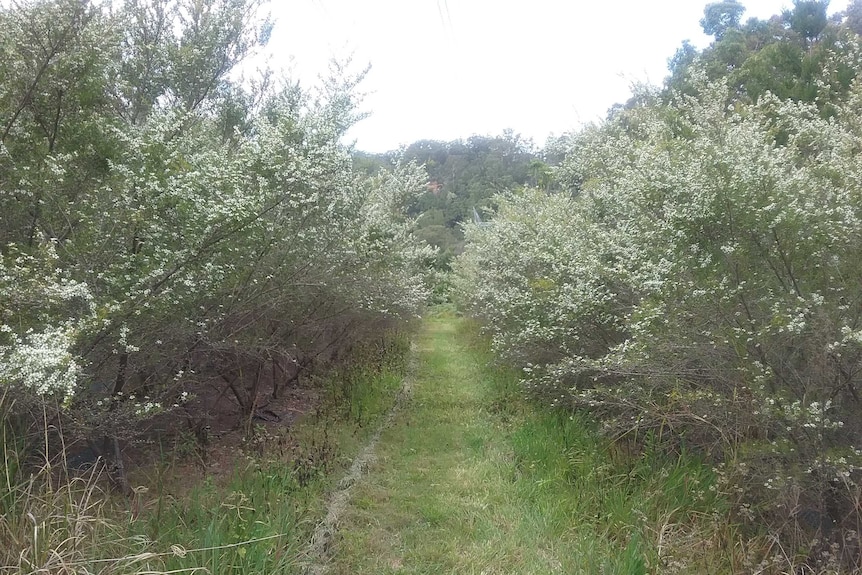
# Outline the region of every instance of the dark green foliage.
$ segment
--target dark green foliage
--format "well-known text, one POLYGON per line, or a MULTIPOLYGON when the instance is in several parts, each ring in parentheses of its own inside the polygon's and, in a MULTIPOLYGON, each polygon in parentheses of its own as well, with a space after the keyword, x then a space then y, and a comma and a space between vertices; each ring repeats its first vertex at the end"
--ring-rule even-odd
POLYGON ((529 186, 547 189, 552 185, 550 170, 530 141, 510 132, 505 132, 501 137, 473 136, 465 140, 450 141, 420 140, 397 152, 375 155, 358 152, 353 155, 356 170, 371 174, 392 164, 397 157, 423 165, 428 173, 428 182, 425 193, 418 196, 409 208, 409 213, 418 218, 417 235, 439 250, 437 267, 447 269, 452 258, 463 250, 463 235, 460 228, 462 222, 473 220, 475 211, 480 215, 491 206, 491 197, 496 194, 529 186))
POLYGON ((754 102, 768 91, 782 99, 816 103, 825 117, 832 114, 834 101, 846 94, 855 75, 842 61, 840 56, 848 54, 853 48, 855 38, 862 29, 862 3, 853 3, 848 7, 845 19, 827 17, 828 0, 795 0, 792 8, 766 20, 751 18, 743 25, 739 25, 739 16, 744 8, 735 1, 714 3, 707 6, 701 23, 707 33, 715 36, 715 42, 699 52, 686 41, 668 62, 670 74, 665 82, 665 98, 671 98, 673 94, 696 95, 689 77, 693 70, 700 68, 709 80, 726 79, 739 98, 754 102), (825 72, 836 65, 827 85, 819 85, 814 79, 826 76, 825 72))
POLYGON ((531 182, 530 164, 535 157, 531 143, 522 141, 520 137, 508 134, 501 137, 486 137, 474 136, 464 141, 443 142, 425 141, 416 142, 405 150, 405 156, 425 165, 429 176, 428 190, 412 205, 411 212, 417 215, 431 209, 443 210, 445 226, 452 228, 462 221, 472 218, 473 207, 483 207, 490 196, 501 191, 522 187, 531 182))
POLYGON ((799 34, 808 41, 816 39, 826 27, 827 21, 827 16, 826 11, 830 0, 794 0, 794 9, 787 14, 786 18, 789 22, 791 29, 799 34))

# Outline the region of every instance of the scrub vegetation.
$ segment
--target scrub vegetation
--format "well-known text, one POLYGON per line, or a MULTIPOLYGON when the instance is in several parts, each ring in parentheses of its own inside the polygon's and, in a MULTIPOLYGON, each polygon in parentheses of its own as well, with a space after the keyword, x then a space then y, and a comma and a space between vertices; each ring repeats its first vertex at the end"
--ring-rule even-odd
POLYGON ((827 1, 799 0, 773 18, 743 20, 744 5, 728 0, 707 4, 701 24, 714 41, 702 51, 685 42, 671 59, 663 86, 635 86, 630 100, 611 107, 605 120, 537 146, 511 132, 450 142, 421 141, 389 154, 369 155, 345 143, 348 128, 361 119, 362 68, 337 60, 314 87, 251 65, 272 31, 264 0, 16 0, 0 4, 0 492, 0 571, 11 573, 301 572, 329 495, 364 442, 380 433, 378 460, 355 486, 322 568, 344 573, 862 573, 862 154, 862 0, 829 18, 827 1), (416 364, 414 397, 395 401, 409 365, 416 364))
POLYGON ((854 3, 844 21, 828 22, 825 3, 797 1, 793 9, 770 20, 739 23, 740 5, 730 1, 709 6, 703 23, 708 30, 722 13, 714 44, 699 54, 683 49, 672 62, 672 75, 664 88, 642 87, 627 105, 613 109, 607 121, 555 142, 564 158, 556 168, 560 194, 529 190, 498 196, 496 216, 489 225, 467 224, 467 248, 457 264, 459 300, 468 312, 482 320, 498 354, 521 370, 525 387, 550 407, 589 411, 600 419, 603 435, 625 441, 655 438, 668 452, 696 451, 713 463, 720 479, 717 489, 732 498, 731 517, 744 526, 748 544, 762 540, 749 568, 758 572, 835 572, 862 569, 858 539, 862 472, 859 383, 862 213, 860 108, 862 52, 856 27, 859 5, 854 3))

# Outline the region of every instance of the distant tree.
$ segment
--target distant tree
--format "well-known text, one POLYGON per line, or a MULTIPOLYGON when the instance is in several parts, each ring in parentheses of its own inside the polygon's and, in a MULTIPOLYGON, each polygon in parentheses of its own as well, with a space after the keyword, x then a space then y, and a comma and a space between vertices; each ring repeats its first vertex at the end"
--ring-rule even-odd
POLYGON ((719 2, 714 2, 706 5, 704 9, 704 16, 701 20, 700 23, 705 33, 709 35, 714 36, 716 40, 720 40, 728 30, 738 28, 741 16, 746 8, 736 0, 724 0, 719 2))
POLYGON ((409 214, 417 219, 417 235, 439 249, 438 268, 448 269, 450 260, 460 252, 463 244, 462 223, 471 220, 474 208, 491 207, 493 195, 520 189, 527 185, 540 185, 545 188, 551 187, 550 169, 539 170, 535 162, 540 159, 533 147, 533 142, 507 129, 501 136, 472 136, 466 139, 447 142, 428 140, 415 141, 402 151, 388 153, 374 160, 360 153, 354 154, 354 164, 365 170, 373 169, 373 165, 384 166, 399 158, 424 166, 428 178, 425 192, 414 198, 409 207, 409 214))
POLYGON ((852 0, 845 11, 846 20, 845 21, 847 27, 852 31, 858 35, 862 35, 862 0, 852 0))
POLYGON ((788 13, 786 17, 791 29, 799 34, 807 43, 817 38, 826 27, 828 22, 827 11, 829 0, 794 0, 794 9, 788 13))
POLYGON ((814 103, 824 117, 830 116, 835 108, 833 104, 847 93, 856 75, 856 68, 847 64, 850 60, 839 56, 850 56, 855 42, 849 37, 855 30, 862 31, 862 0, 853 0, 846 13, 829 19, 826 12, 829 4, 827 0, 794 0, 792 8, 767 19, 750 18, 740 26, 737 2, 719 2, 708 5, 701 23, 705 30, 714 32, 717 40, 699 52, 689 44, 683 44, 669 61, 670 76, 665 80, 664 101, 669 102, 678 94, 697 96, 697 90, 692 82, 692 70, 696 69, 710 81, 724 79, 732 87, 735 99, 755 101, 768 92, 782 99, 814 103), (832 66, 832 73, 823 75, 825 66, 832 66))
POLYGON ((535 159, 530 162, 531 184, 534 187, 544 190, 549 190, 553 182, 553 174, 549 165, 544 161, 540 159, 535 159))
POLYGON ((691 44, 689 40, 684 40, 681 46, 676 51, 673 57, 668 59, 668 69, 670 74, 665 81, 665 85, 678 91, 685 92, 687 83, 686 76, 687 71, 699 54, 698 50, 691 44))

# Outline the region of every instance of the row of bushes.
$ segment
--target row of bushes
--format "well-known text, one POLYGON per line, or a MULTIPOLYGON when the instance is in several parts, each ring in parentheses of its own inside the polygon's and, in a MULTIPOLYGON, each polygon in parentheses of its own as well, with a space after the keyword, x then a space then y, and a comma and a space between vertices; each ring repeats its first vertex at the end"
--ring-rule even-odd
MULTIPOLYGON (((139 419, 182 406, 204 385, 217 386, 250 417, 266 390, 276 394, 300 374, 335 359, 355 344, 419 312, 428 292, 423 269, 434 253, 412 236, 413 222, 402 210, 408 199, 423 189, 425 173, 413 164, 397 165, 372 177, 355 171, 343 134, 360 116, 355 88, 361 78, 338 64, 318 87, 307 88, 242 63, 266 42, 272 24, 260 15, 261 0, 128 0, 119 4, 72 0, 28 0, 0 6, 0 241, 0 391, 19 437, 42 438, 42 428, 62 425, 69 436, 117 441, 134 434, 139 419)), ((191 408, 184 413, 192 420, 206 417, 191 408)))
MULTIPOLYGON (((465 308, 483 321, 499 354, 522 369, 524 385, 550 405, 589 410, 601 417, 607 432, 616 438, 660 438, 668 448, 694 447, 717 464, 726 490, 738 501, 736 518, 767 530, 776 543, 769 548, 790 550, 780 563, 823 568, 862 567, 856 534, 862 525, 862 403, 862 259, 862 84, 857 80, 827 114, 817 105, 781 100, 767 93, 752 104, 721 81, 708 82, 694 65, 689 81, 691 95, 663 95, 646 87, 615 117, 559 141, 566 156, 556 175, 568 191, 554 195, 530 190, 497 198, 500 205, 491 224, 466 226, 467 248, 457 264, 456 291, 465 308)), ((862 70, 860 49, 850 38, 830 66, 862 70)))

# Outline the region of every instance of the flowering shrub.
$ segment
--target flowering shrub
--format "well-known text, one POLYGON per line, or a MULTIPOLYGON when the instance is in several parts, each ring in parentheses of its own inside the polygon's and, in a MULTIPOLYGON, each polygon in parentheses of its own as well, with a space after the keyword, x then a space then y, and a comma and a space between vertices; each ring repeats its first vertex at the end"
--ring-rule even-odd
MULTIPOLYGON (((67 330, 55 328, 41 332, 28 332, 24 338, 11 334, 9 345, 0 347, 3 358, 0 375, 5 381, 20 385, 40 396, 44 396, 55 393, 66 399, 72 396, 76 390, 77 381, 81 374, 81 369, 70 350, 73 340, 72 334, 67 330)), ((7 326, 2 326, 7 330, 12 330, 7 326)))
POLYGON ((10 246, 6 255, 0 254, 0 346, 0 381, 17 389, 22 389, 41 397, 55 395, 64 401, 71 399, 77 389, 78 381, 82 374, 81 366, 73 351, 77 331, 82 327, 82 320, 90 315, 92 295, 86 285, 71 278, 59 268, 54 267, 59 261, 54 244, 48 243, 34 250, 37 255, 22 254, 10 246))
POLYGON ((860 292, 862 240, 861 85, 857 82, 829 119, 821 116, 815 106, 765 96, 753 105, 735 100, 723 83, 710 84, 695 75, 698 97, 677 96, 670 105, 659 105, 654 94, 644 92, 641 105, 564 140, 566 158, 557 175, 572 192, 553 196, 531 191, 499 199, 500 208, 491 226, 467 226, 468 248, 458 264, 460 297, 471 312, 483 319, 500 354, 523 368, 525 384, 552 403, 590 409, 602 416, 609 433, 649 432, 699 448, 717 459, 739 457, 749 462, 746 474, 728 473, 743 486, 748 512, 773 525, 818 531, 823 537, 833 536, 832 524, 855 529, 862 463, 857 450, 862 443, 859 390, 862 353, 860 292))
POLYGON ((76 420, 65 428, 93 436, 122 437, 135 429, 129 422, 179 404, 205 380, 221 377, 248 416, 255 408, 260 389, 237 375, 283 365, 306 367, 324 362, 383 325, 406 321, 417 314, 429 293, 424 271, 430 250, 412 236, 413 223, 402 209, 411 195, 421 192, 425 177, 416 165, 402 164, 373 179, 352 170, 351 149, 341 142, 345 132, 359 117, 355 90, 360 78, 340 69, 316 90, 304 90, 288 82, 276 91, 263 82, 240 83, 231 80, 233 68, 266 39, 266 22, 256 15, 260 0, 131 0, 116 6, 61 0, 33 0, 0 7, 0 45, 6 55, 0 63, 0 287, 0 387, 44 408, 57 398, 66 408, 61 417, 76 420))

